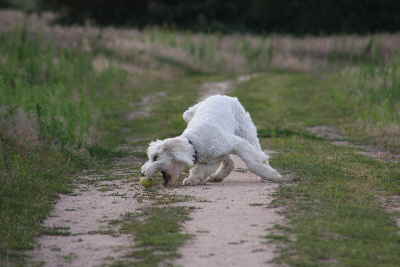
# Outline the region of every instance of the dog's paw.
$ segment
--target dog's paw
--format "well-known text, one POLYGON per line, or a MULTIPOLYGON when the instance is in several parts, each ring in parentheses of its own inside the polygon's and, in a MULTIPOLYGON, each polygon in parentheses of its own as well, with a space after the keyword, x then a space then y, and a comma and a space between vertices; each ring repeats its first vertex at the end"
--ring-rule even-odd
POLYGON ((201 184, 198 180, 193 179, 185 178, 182 183, 182 185, 187 186, 192 186, 196 185, 201 184))
POLYGON ((216 177, 210 177, 207 181, 207 182, 218 183, 222 182, 224 180, 222 178, 216 177))
POLYGON ((182 185, 187 186, 194 185, 193 181, 187 178, 185 178, 182 183, 182 185))

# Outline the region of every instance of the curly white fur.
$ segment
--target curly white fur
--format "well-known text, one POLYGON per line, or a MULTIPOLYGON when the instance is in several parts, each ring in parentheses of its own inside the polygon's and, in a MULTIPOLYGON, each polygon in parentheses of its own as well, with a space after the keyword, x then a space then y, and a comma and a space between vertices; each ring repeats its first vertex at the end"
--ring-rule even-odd
POLYGON ((208 98, 186 110, 182 116, 187 123, 187 127, 180 136, 151 142, 147 151, 149 160, 142 167, 142 172, 149 177, 159 170, 170 176, 167 182, 171 184, 177 184, 180 172, 186 167, 191 167, 189 177, 183 180, 183 185, 191 185, 202 184, 208 181, 219 182, 229 175, 234 166, 229 154, 237 154, 246 164, 250 171, 264 179, 278 182, 285 180, 278 172, 269 165, 267 155, 262 151, 255 126, 250 116, 236 98, 220 95, 215 95, 208 98), (194 156, 198 157, 195 163, 194 156))

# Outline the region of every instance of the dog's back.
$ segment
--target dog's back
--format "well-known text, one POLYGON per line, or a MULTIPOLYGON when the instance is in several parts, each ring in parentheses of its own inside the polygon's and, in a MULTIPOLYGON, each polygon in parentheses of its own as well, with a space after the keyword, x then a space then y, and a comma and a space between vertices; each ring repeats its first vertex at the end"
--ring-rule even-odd
POLYGON ((186 110, 183 115, 184 120, 189 124, 193 125, 199 123, 203 124, 209 122, 213 124, 219 125, 223 127, 227 130, 236 128, 236 117, 241 116, 237 113, 243 113, 245 112, 243 108, 237 98, 227 96, 223 95, 213 95, 186 110))
MULTIPOLYGON (((214 125, 218 125, 225 130, 230 132, 247 140, 258 149, 262 150, 257 135, 257 130, 253 122, 249 113, 244 108, 237 98, 223 95, 215 95, 209 97, 196 105, 187 110, 187 116, 191 118, 186 122, 188 122, 195 117, 200 119, 202 124, 204 121, 204 117, 208 118, 214 125)), ((193 125, 196 124, 194 120, 193 125)))

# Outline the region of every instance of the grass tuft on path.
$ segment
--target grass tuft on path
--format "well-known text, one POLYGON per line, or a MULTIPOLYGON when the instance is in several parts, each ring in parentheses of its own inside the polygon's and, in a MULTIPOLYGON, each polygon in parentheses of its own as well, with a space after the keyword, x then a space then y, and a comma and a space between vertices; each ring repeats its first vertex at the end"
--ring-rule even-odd
POLYGON ((137 266, 157 266, 161 261, 170 260, 179 257, 177 250, 191 236, 182 232, 182 223, 190 218, 188 217, 190 210, 186 207, 174 207, 164 206, 160 207, 154 206, 145 208, 140 213, 130 214, 126 214, 123 224, 121 228, 121 232, 131 234, 134 238, 134 248, 133 252, 126 256, 126 260, 117 261, 111 265, 112 267, 137 266))

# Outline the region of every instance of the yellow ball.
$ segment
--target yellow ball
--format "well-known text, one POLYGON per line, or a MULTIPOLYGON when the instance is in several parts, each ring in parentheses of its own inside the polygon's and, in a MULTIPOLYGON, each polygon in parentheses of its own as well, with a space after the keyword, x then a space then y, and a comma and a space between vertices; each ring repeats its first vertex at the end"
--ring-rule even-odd
POLYGON ((153 184, 154 186, 154 181, 152 179, 148 178, 141 178, 139 183, 146 188, 151 187, 153 184))

